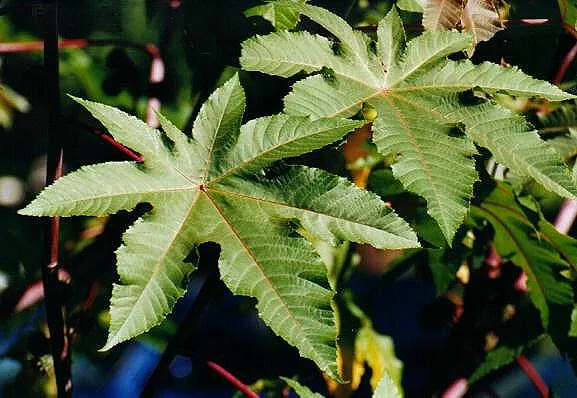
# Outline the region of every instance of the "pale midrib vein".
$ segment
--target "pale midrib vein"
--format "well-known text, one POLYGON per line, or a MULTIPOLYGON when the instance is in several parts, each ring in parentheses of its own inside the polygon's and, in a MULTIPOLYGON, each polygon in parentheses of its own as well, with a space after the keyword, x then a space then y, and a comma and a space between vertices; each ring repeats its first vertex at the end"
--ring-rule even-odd
MULTIPOLYGON (((301 342, 305 341, 311 353, 316 353, 314 347, 306 336, 302 331, 304 328, 284 301, 282 297, 274 285, 270 280, 264 269, 252 252, 246 245, 233 225, 220 209, 214 199, 210 196, 209 191, 205 192, 206 197, 211 203, 214 208, 247 255, 252 259, 254 264, 256 265, 264 279, 272 290, 295 324, 301 326, 298 332, 302 337, 299 341, 301 342)), ((217 192, 214 188, 209 190, 217 192)))
POLYGON ((355 224, 370 228, 379 232, 392 235, 399 239, 405 240, 411 242, 410 239, 400 236, 388 231, 383 230, 378 227, 373 226, 361 223, 357 221, 320 212, 309 209, 293 206, 286 203, 278 202, 267 199, 257 197, 230 191, 228 191, 217 189, 211 187, 209 190, 226 196, 227 195, 243 200, 259 202, 271 205, 272 206, 282 207, 294 210, 298 210, 300 212, 319 215, 336 220, 355 224))
POLYGON ((433 6, 433 9, 437 9, 435 10, 439 12, 436 13, 437 16, 435 24, 435 27, 437 27, 442 24, 440 24, 441 19, 445 5, 446 0, 441 0, 441 3, 437 6, 433 6))
POLYGON ((344 108, 342 108, 336 112, 330 115, 325 116, 328 118, 332 118, 337 117, 341 114, 361 105, 367 101, 374 98, 379 96, 383 94, 380 88, 376 88, 371 86, 366 86, 368 87, 375 91, 369 95, 360 99, 356 101, 344 108))
POLYGON ((539 237, 542 238, 552 246, 559 254, 562 259, 564 259, 571 269, 573 269, 573 272, 577 272, 577 263, 575 259, 572 259, 570 255, 564 250, 562 246, 558 244, 554 239, 542 231, 539 232, 539 237))
MULTIPOLYGON (((337 126, 312 133, 305 136, 300 136, 290 140, 286 141, 262 151, 250 158, 242 161, 243 162, 227 170, 222 174, 209 182, 211 184, 217 183, 228 176, 237 172, 256 160, 287 145, 289 145, 302 140, 308 139, 317 135, 320 135, 330 130, 338 129, 341 126, 337 126)), ((232 149, 229 153, 233 153, 232 149)))
POLYGON ((505 90, 511 92, 526 93, 527 97, 533 97, 536 95, 546 95, 542 93, 536 93, 535 91, 525 90, 519 88, 505 87, 501 87, 485 85, 481 86, 474 84, 464 85, 466 84, 458 84, 442 83, 444 84, 432 85, 422 85, 414 84, 410 86, 406 87, 392 87, 389 92, 401 93, 405 92, 406 93, 417 92, 431 90, 440 90, 449 89, 455 91, 462 90, 466 91, 474 88, 474 87, 478 87, 483 90, 505 90))
POLYGON ((435 59, 437 54, 442 52, 447 48, 454 44, 455 43, 448 43, 450 44, 446 44, 443 48, 438 49, 434 54, 430 54, 430 56, 424 59, 419 63, 414 66, 414 67, 407 71, 401 76, 396 79, 393 83, 388 82, 390 86, 393 86, 399 82, 405 80, 428 63, 433 59, 435 59))
MULTIPOLYGON (((329 65, 329 63, 324 63, 314 64, 303 62, 293 62, 289 59, 285 59, 279 60, 278 58, 266 57, 245 57, 247 58, 260 61, 256 63, 262 63, 262 61, 266 61, 266 63, 271 64, 277 63, 280 64, 285 64, 290 66, 306 68, 307 67, 314 70, 319 71, 324 67, 334 67, 333 71, 335 76, 347 79, 372 89, 375 87, 366 82, 363 77, 354 76, 344 73, 339 67, 338 63, 342 63, 346 62, 346 59, 335 57, 337 64, 335 65, 329 65)), ((370 70, 367 63, 361 62, 365 71, 373 78, 375 84, 378 80, 371 69, 370 70)), ((363 61, 358 55, 359 61, 363 61)), ((350 66, 358 66, 358 64, 354 64, 350 66)), ((351 53, 357 55, 353 50, 351 53)))
MULTIPOLYGON (((377 82, 376 77, 373 72, 369 67, 369 62, 364 61, 368 61, 363 55, 356 51, 358 47, 358 43, 356 39, 354 30, 347 24, 349 23, 344 22, 344 26, 345 32, 338 33, 333 32, 321 23, 317 21, 314 17, 310 15, 311 13, 306 10, 306 7, 312 7, 310 6, 303 6, 305 7, 298 6, 300 7, 295 7, 298 11, 314 21, 318 24, 324 27, 339 40, 342 44, 348 48, 350 55, 351 53, 358 62, 357 65, 361 65, 364 70, 368 73, 368 76, 372 76, 374 82, 377 82), (352 39, 350 40, 344 40, 345 36, 352 39)), ((364 43, 362 43, 360 48, 364 48, 364 43)))
POLYGON ((120 330, 126 325, 126 321, 131 318, 140 301, 145 295, 144 293, 150 285, 156 276, 160 271, 162 262, 167 256, 186 222, 189 218, 200 196, 200 191, 198 191, 192 201, 186 214, 182 219, 177 229, 176 229, 165 250, 155 263, 152 269, 151 275, 148 281, 143 288, 138 297, 135 303, 130 310, 128 315, 125 318, 121 328, 119 328, 115 335, 119 334, 120 330))
POLYGON ((67 199, 65 200, 67 204, 73 203, 77 203, 87 201, 99 200, 104 199, 114 199, 121 198, 126 196, 141 195, 161 193, 167 193, 165 192, 175 193, 191 191, 198 190, 198 186, 192 186, 194 187, 170 188, 151 188, 151 190, 147 190, 127 192, 117 193, 107 195, 91 196, 87 196, 80 199, 73 200, 67 199))
MULTIPOLYGON (((440 194, 433 183, 435 180, 432 175, 428 167, 428 163, 424 157, 423 152, 421 146, 416 141, 415 133, 413 134, 409 124, 406 121, 402 113, 388 96, 385 96, 385 99, 397 115, 399 119, 405 128, 406 135, 409 139, 413 145, 415 149, 418 149, 417 152, 423 166, 423 170, 428 177, 429 181, 431 182, 430 186, 435 196, 438 208, 442 210, 442 206, 443 200, 439 197, 440 194)), ((445 223, 446 221, 445 216, 443 218, 445 223)), ((394 97, 397 98, 402 98, 400 97, 394 97)))
MULTIPOLYGON (((226 110, 230 102, 230 98, 233 96, 231 92, 227 97, 223 109, 217 109, 220 111, 220 115, 216 124, 215 132, 212 138, 211 142, 209 146, 208 155, 204 164, 205 165, 204 176, 201 178, 204 183, 207 180, 209 175, 212 162, 212 158, 214 153, 214 146, 219 135, 219 130, 221 126, 224 119, 225 114, 224 110, 226 110)), ((207 104, 208 107, 208 101, 207 104)))

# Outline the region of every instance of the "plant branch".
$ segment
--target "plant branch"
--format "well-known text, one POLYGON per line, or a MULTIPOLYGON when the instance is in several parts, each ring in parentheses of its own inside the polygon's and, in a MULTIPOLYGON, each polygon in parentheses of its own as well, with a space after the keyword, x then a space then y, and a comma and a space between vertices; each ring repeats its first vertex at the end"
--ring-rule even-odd
MULTIPOLYGON (((146 52, 152 57, 159 54, 155 44, 144 44, 128 40, 110 39, 100 39, 96 40, 86 39, 64 39, 58 41, 58 49, 75 49, 96 46, 116 46, 130 48, 146 52)), ((15 53, 41 51, 44 47, 44 41, 31 41, 29 42, 10 42, 0 43, 0 53, 15 53)))
POLYGON ((139 162, 143 162, 143 157, 117 141, 113 137, 98 130, 91 130, 107 143, 126 155, 133 160, 139 162))
MULTIPOLYGON (((46 218, 44 224, 44 232, 45 236, 42 272, 47 321, 50 337, 58 397, 71 397, 72 386, 71 381, 71 368, 70 349, 67 326, 64 319, 61 287, 58 276, 60 267, 59 260, 59 217, 46 218)), ((44 62, 45 98, 48 111, 47 130, 48 142, 46 176, 47 185, 59 178, 62 174, 63 155, 60 122, 60 95, 59 72, 58 35, 58 0, 46 0, 41 13, 44 33, 44 62)))
POLYGON ((520 355, 516 360, 517 364, 521 367, 526 375, 527 375, 539 392, 541 396, 545 398, 550 396, 550 390, 548 386, 533 365, 524 355, 520 355))
POLYGON ((558 85, 562 82, 565 75, 569 67, 574 60, 577 55, 577 41, 563 59, 559 67, 553 80, 554 84, 558 85))
POLYGON ((259 395, 254 392, 231 373, 216 363, 211 361, 207 361, 207 366, 223 377, 225 379, 228 381, 240 391, 248 398, 259 398, 259 395))

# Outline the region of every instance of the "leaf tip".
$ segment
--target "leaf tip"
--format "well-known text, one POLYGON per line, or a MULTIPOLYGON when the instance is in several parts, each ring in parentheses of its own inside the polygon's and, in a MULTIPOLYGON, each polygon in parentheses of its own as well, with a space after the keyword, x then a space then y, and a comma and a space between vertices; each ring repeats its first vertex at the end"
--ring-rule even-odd
POLYGON ((106 342, 102 348, 98 349, 98 352, 104 352, 108 351, 117 345, 124 341, 129 340, 127 339, 119 339, 115 333, 114 335, 110 333, 109 334, 106 342))
POLYGON ((33 202, 32 202, 25 207, 17 211, 17 214, 25 216, 38 216, 38 214, 34 211, 33 206, 31 206, 33 202))
POLYGON ((52 214, 47 214, 46 210, 38 203, 38 198, 31 202, 23 208, 17 211, 17 214, 25 216, 34 216, 38 217, 45 216, 49 216, 52 214))

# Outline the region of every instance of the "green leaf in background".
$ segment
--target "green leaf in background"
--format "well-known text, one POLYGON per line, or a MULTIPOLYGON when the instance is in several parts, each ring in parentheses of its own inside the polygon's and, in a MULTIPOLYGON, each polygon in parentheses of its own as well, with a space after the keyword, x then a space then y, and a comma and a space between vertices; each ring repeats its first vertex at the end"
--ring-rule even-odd
POLYGON ((573 294, 571 286, 568 279, 561 275, 561 271, 567 269, 567 264, 560 256, 553 246, 538 236, 534 226, 528 219, 516 200, 512 189, 504 184, 499 184, 480 205, 471 207, 471 216, 476 219, 485 219, 493 226, 495 232, 494 243, 500 255, 523 269, 528 277, 528 294, 535 306, 539 309, 543 326, 547 328, 549 320, 549 303, 565 306, 572 306, 573 294))
POLYGON ((15 111, 25 113, 29 111, 30 105, 26 98, 22 96, 3 84, 0 84, 0 126, 6 129, 12 127, 13 119, 13 115, 15 111))
POLYGON ((493 371, 511 363, 524 352, 529 348, 544 344, 551 344, 547 335, 542 335, 524 344, 513 346, 501 345, 488 353, 483 361, 468 379, 468 383, 472 384, 489 374, 493 371))
POLYGON ((547 139, 549 144, 559 153, 566 162, 574 161, 577 154, 577 108, 575 103, 565 103, 550 112, 544 112, 538 114, 541 125, 539 132, 541 136, 547 139))
POLYGON ((524 345, 513 347, 501 345, 488 353, 484 360, 468 379, 468 382, 471 384, 479 380, 493 371, 498 369, 513 362, 527 347, 524 345))
POLYGON ((571 318, 570 329, 568 335, 572 337, 577 337, 577 306, 574 306, 574 307, 571 313, 571 318))
POLYGON ((324 398, 322 394, 312 392, 308 387, 304 386, 295 380, 285 377, 281 377, 282 380, 286 382, 289 387, 291 387, 300 398, 324 398))
POLYGON ((423 12, 423 4, 426 0, 397 0, 396 5, 399 9, 410 12, 423 12))
POLYGON ((428 262, 427 263, 431 271, 433 283, 435 284, 436 294, 438 296, 446 292, 457 279, 457 272, 461 264, 454 260, 456 259, 448 258, 446 249, 426 249, 428 262))
MULTIPOLYGON (((276 31, 292 29, 296 27, 300 19, 300 14, 295 10, 292 7, 281 4, 275 1, 269 1, 264 4, 250 8, 245 11, 245 16, 250 17, 255 16, 259 16, 270 22, 276 31)), ((299 0, 304 3, 308 0, 299 0)))
POLYGON ((357 333, 355 340, 355 358, 352 384, 355 391, 358 387, 365 370, 365 364, 371 368, 371 374, 370 383, 373 391, 376 391, 380 382, 385 374, 390 377, 393 384, 397 389, 400 389, 402 376, 403 364, 397 357, 394 350, 394 344, 392 338, 388 336, 380 334, 374 330, 367 317, 361 328, 357 333))
POLYGON ((574 32, 577 30, 577 1, 573 0, 557 0, 562 20, 563 20, 564 24, 574 32))
MULTIPOLYGON (((388 373, 384 372, 380 378, 372 397, 375 398, 402 398, 403 394, 399 392, 397 385, 388 373)), ((291 387, 300 398, 325 398, 321 394, 312 392, 309 388, 292 379, 281 377, 282 380, 286 382, 289 387, 291 387)))
POLYGON ((255 297, 260 316, 274 331, 299 350, 302 356, 311 359, 332 377, 337 379, 335 343, 336 332, 331 305, 332 294, 326 275, 326 268, 310 243, 296 232, 302 228, 312 237, 334 243, 347 240, 370 244, 380 248, 401 248, 419 246, 411 228, 375 195, 355 187, 350 182, 321 170, 303 167, 290 167, 282 173, 266 174, 262 169, 283 158, 296 156, 332 143, 364 122, 341 119, 311 119, 300 116, 279 115, 252 120, 241 126, 245 103, 244 92, 236 75, 211 95, 202 107, 194 123, 192 139, 186 136, 167 120, 159 116, 165 135, 137 119, 109 106, 77 99, 120 142, 144 156, 144 164, 132 162, 113 162, 84 167, 62 178, 47 188, 20 213, 26 215, 46 216, 101 215, 132 209, 140 202, 150 203, 154 208, 133 224, 123 236, 123 245, 117 250, 119 284, 115 284, 112 295, 110 332, 104 350, 144 332, 161 322, 184 291, 181 284, 195 266, 183 261, 194 247, 204 242, 216 242, 222 247, 219 265, 221 278, 234 293, 255 297))
POLYGON ((577 188, 567 167, 557 153, 539 138, 533 127, 520 116, 488 99, 473 95, 472 90, 481 90, 486 98, 503 91, 515 96, 540 97, 553 101, 574 98, 548 83, 531 78, 516 68, 506 68, 486 62, 476 66, 468 60, 453 61, 446 58, 451 54, 469 49, 475 40, 470 34, 451 31, 426 33, 406 43, 402 21, 394 7, 380 23, 377 30, 376 52, 372 50, 372 41, 366 34, 354 30, 341 18, 321 8, 293 1, 283 0, 278 3, 288 5, 330 31, 337 41, 306 32, 278 32, 249 39, 242 46, 241 64, 244 69, 285 77, 306 73, 321 72, 297 82, 285 100, 285 111, 290 114, 319 117, 350 117, 357 114, 366 103, 376 109, 377 117, 373 123, 373 139, 379 151, 385 156, 396 155, 397 161, 392 166, 393 172, 406 189, 427 199, 429 213, 439 225, 449 243, 466 215, 477 175, 473 156, 477 153, 475 144, 490 149, 498 162, 514 170, 520 175, 533 178, 546 188, 562 196, 576 198, 577 188))
POLYGON ((573 277, 577 276, 577 240, 570 236, 561 233, 540 214, 540 218, 538 224, 538 234, 541 239, 547 242, 550 246, 554 248, 570 267, 573 273, 573 277))

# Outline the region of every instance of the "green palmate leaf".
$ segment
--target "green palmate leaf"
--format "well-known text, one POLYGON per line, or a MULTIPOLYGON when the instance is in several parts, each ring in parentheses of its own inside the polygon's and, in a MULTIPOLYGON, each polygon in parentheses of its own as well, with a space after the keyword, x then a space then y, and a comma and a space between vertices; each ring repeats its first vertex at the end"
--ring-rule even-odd
POLYGON ((544 327, 548 326, 550 304, 572 306, 573 295, 571 286, 568 279, 561 275, 561 271, 567 268, 567 264, 560 256, 556 249, 543 239, 539 239, 533 226, 526 216, 516 200, 513 192, 507 185, 501 184, 479 205, 471 207, 471 216, 476 219, 484 219, 491 223, 495 231, 494 242, 499 254, 523 269, 528 277, 528 284, 529 296, 535 305, 539 309, 544 327))
POLYGON ((112 289, 110 334, 104 350, 145 331, 162 321, 183 291, 181 284, 195 266, 183 261, 196 245, 210 241, 221 244, 219 266, 222 279, 234 293, 257 297, 257 307, 262 318, 273 330, 333 377, 338 377, 335 367, 335 328, 326 268, 310 243, 296 232, 305 229, 306 235, 334 243, 344 240, 363 242, 382 248, 418 247, 416 237, 408 225, 375 195, 359 189, 343 179, 320 170, 302 167, 291 167, 273 174, 264 173, 262 169, 280 159, 305 153, 333 142, 364 122, 339 119, 310 119, 306 117, 281 115, 256 119, 240 126, 246 100, 236 75, 213 94, 200 110, 193 127, 193 137, 189 138, 163 117, 159 116, 165 135, 115 108, 87 101, 76 99, 99 120, 118 141, 143 155, 144 163, 116 162, 87 166, 60 179, 19 213, 27 215, 102 215, 133 208, 140 202, 151 203, 152 209, 127 230, 117 254, 120 282, 112 289))
POLYGON ((547 188, 563 196, 575 198, 577 189, 566 166, 555 151, 542 141, 525 120, 493 102, 473 95, 472 90, 482 90, 487 97, 504 91, 517 96, 538 96, 554 101, 573 97, 548 83, 533 79, 515 68, 505 68, 489 63, 475 65, 468 60, 452 61, 446 56, 471 48, 474 39, 470 34, 451 31, 426 33, 406 43, 402 22, 394 8, 379 24, 375 52, 368 36, 351 28, 345 21, 321 8, 286 0, 278 0, 325 27, 338 41, 334 43, 327 38, 306 32, 280 32, 252 38, 243 43, 241 63, 245 69, 286 77, 301 73, 321 72, 296 83, 292 91, 285 99, 285 111, 291 114, 317 117, 349 117, 359 112, 365 103, 377 110, 377 117, 373 124, 374 141, 382 155, 397 157, 392 171, 408 190, 427 199, 429 213, 436 220, 447 240, 451 240, 466 214, 474 183, 477 179, 473 157, 476 153, 475 144, 488 148, 499 161, 523 176, 534 178, 547 188))
MULTIPOLYGON (((270 22, 276 30, 280 30, 293 29, 298 23, 301 15, 295 10, 292 7, 280 4, 275 1, 271 1, 261 5, 249 8, 245 12, 245 16, 249 17, 254 16, 259 16, 270 22)), ((307 0, 300 0, 303 4, 307 0)))

